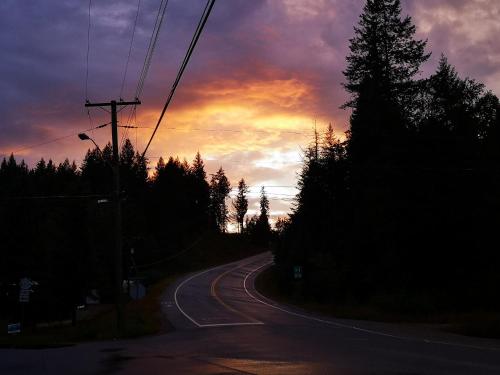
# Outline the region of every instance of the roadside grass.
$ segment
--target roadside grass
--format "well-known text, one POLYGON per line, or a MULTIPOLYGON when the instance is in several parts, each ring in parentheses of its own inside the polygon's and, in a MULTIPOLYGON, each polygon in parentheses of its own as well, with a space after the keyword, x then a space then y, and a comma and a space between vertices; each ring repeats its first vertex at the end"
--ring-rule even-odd
POLYGON ((500 339, 500 313, 496 312, 481 311, 438 313, 421 314, 409 312, 402 313, 398 311, 381 307, 374 303, 359 305, 336 304, 330 303, 321 303, 305 300, 280 288, 272 266, 259 274, 255 281, 255 286, 259 293, 280 303, 287 305, 296 306, 308 311, 331 317, 347 319, 378 321, 382 322, 422 324, 433 326, 437 329, 448 332, 469 336, 500 339))
POLYGON ((91 319, 78 321, 76 326, 69 325, 39 328, 35 331, 30 328, 20 334, 8 335, 6 332, 7 322, 1 321, 0 347, 6 348, 45 348, 67 346, 80 342, 99 340, 109 340, 117 338, 131 338, 171 331, 174 327, 166 320, 161 311, 160 298, 164 291, 178 278, 188 273, 237 260, 265 251, 265 249, 257 248, 240 236, 231 234, 224 235, 208 234, 201 241, 177 258, 167 262, 158 264, 142 272, 141 276, 148 280, 150 284, 146 295, 143 299, 129 301, 124 308, 124 328, 121 334, 117 334, 114 305, 109 305, 91 319))
MULTIPOLYGON (((175 280, 175 276, 171 276, 160 281, 151 286, 145 298, 127 303, 124 309, 124 328, 122 334, 117 334, 115 310, 113 305, 108 305, 106 309, 91 319, 79 321, 75 327, 68 325, 33 329, 29 328, 21 334, 7 335, 4 331, 0 337, 0 347, 23 348, 44 348, 68 346, 78 342, 97 340, 108 340, 118 338, 131 338, 168 331, 173 328, 162 318, 159 298, 165 289, 175 280)), ((1 322, 2 326, 6 327, 7 322, 1 322)))

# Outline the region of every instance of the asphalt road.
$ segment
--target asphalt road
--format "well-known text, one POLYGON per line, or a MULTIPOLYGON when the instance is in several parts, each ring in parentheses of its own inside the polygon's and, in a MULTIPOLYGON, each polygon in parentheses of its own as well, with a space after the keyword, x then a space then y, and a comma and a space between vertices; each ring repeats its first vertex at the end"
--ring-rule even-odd
POLYGON ((177 329, 171 333, 133 340, 82 344, 74 347, 43 350, 0 350, 0 374, 200 374, 369 374, 373 375, 420 374, 500 374, 500 341, 470 338, 442 333, 420 326, 398 325, 324 318, 290 307, 279 305, 260 295, 253 286, 255 276, 271 262, 270 254, 264 254, 237 262, 190 275, 179 281, 166 291, 162 299, 162 310, 177 329))

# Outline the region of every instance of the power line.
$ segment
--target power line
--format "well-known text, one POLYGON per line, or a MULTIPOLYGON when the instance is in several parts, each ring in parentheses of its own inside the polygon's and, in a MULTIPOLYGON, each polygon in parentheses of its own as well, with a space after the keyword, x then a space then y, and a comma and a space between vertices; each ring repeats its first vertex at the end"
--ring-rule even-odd
POLYGON ((161 27, 163 23, 164 16, 166 11, 169 0, 162 0, 160 4, 156 18, 155 23, 149 43, 148 47, 141 72, 139 78, 136 90, 135 97, 138 98, 141 96, 144 85, 151 63, 152 58, 156 45, 161 27))
MULTIPOLYGON (((211 162, 209 163, 232 164, 243 164, 247 162, 248 161, 232 160, 231 160, 209 159, 204 159, 205 163, 211 162)), ((287 164, 290 165, 295 164, 299 164, 303 162, 303 160, 286 160, 286 163, 284 162, 280 163, 282 164, 287 164)), ((164 160, 168 160, 169 158, 170 157, 158 156, 149 156, 147 160, 151 160, 163 158, 164 160)), ((269 164, 276 165, 276 162, 266 162, 258 161, 257 159, 256 163, 261 164, 269 164)), ((290 187, 288 186, 279 186, 280 187, 290 187)), ((274 186, 274 187, 278 187, 278 186, 274 186)))
MULTIPOLYGON (((137 25, 137 20, 139 17, 139 13, 141 5, 141 0, 137 0, 137 11, 135 16, 134 25, 132 32, 132 36, 130 40, 130 46, 128 51, 127 62, 125 65, 125 71, 123 75, 122 85, 120 91, 120 100, 122 100, 123 93, 123 89, 125 85, 125 81, 127 76, 128 66, 130 61, 130 57, 132 53, 132 49, 134 41, 135 32, 137 25)), ((134 112, 135 113, 137 106, 134 106, 128 116, 127 123, 129 123, 132 118, 134 112)), ((126 130, 123 135, 120 143, 122 146, 127 138, 128 130, 126 130)), ((121 107, 120 112, 125 108, 126 107, 121 107)), ((122 117, 122 114, 120 114, 120 121, 122 117)), ((136 92, 136 98, 138 97, 136 92)))
MULTIPOLYGON (((256 194, 260 195, 262 193, 261 189, 263 186, 265 190, 266 189, 270 187, 265 185, 261 186, 256 185, 254 186, 247 186, 248 189, 246 193, 251 194, 256 194), (258 187, 258 190, 254 190, 257 189, 258 187)), ((278 195, 288 195, 295 196, 295 194, 291 194, 278 192, 273 192, 265 191, 265 194, 278 195)), ((238 191, 238 187, 232 187, 230 192, 236 192, 238 191)), ((296 189, 296 187, 292 186, 288 187, 291 189, 296 189)))
MULTIPOLYGON (((245 129, 246 130, 230 129, 225 129, 203 128, 183 128, 171 127, 167 127, 163 129, 170 130, 174 130, 184 132, 195 131, 218 132, 243 133, 261 133, 265 134, 270 133, 291 134, 298 135, 310 136, 315 133, 311 133, 295 131, 280 130, 274 131, 273 129, 269 130, 245 129)), ((154 127, 143 126, 127 125, 122 125, 118 127, 133 129, 154 129, 154 127)))
POLYGON ((1 198, 0 201, 5 200, 9 201, 22 200, 48 200, 71 199, 76 199, 99 198, 108 198, 110 195, 102 194, 90 194, 88 195, 57 195, 35 196, 13 196, 5 198, 1 198))
POLYGON ((105 127, 109 125, 111 123, 107 123, 98 126, 89 128, 82 131, 55 138, 42 142, 23 147, 14 151, 12 151, 12 154, 16 154, 22 151, 39 147, 48 144, 62 140, 68 138, 77 136, 79 133, 89 131, 100 129, 105 127))
POLYGON ((127 121, 124 123, 130 125, 118 125, 118 127, 126 128, 125 129, 125 130, 122 134, 120 142, 121 147, 123 146, 128 135, 128 131, 131 127, 131 120, 136 117, 137 105, 134 105, 129 113, 127 121))
POLYGON ((86 64, 86 69, 85 90, 85 97, 87 101, 88 99, 88 84, 89 68, 89 64, 90 44, 90 40, 91 20, 91 8, 92 0, 89 0, 88 13, 88 22, 87 39, 87 43, 86 64))
MULTIPOLYGON (((161 0, 159 8, 156 17, 155 22, 149 42, 143 64, 139 77, 134 98, 138 99, 142 94, 145 82, 151 63, 154 52, 166 11, 169 0, 161 0)), ((136 106, 133 106, 128 116, 126 123, 130 125, 132 119, 136 114, 136 106)), ((122 135, 120 143, 123 146, 128 134, 128 127, 122 135)), ((122 96, 122 90, 119 95, 122 96)), ((136 17, 136 23, 137 21, 137 15, 136 17)), ((135 24, 134 29, 135 31, 135 24)), ((130 50, 129 55, 130 57, 130 50)))
POLYGON ((119 98, 122 98, 125 82, 128 70, 129 63, 131 55, 135 33, 136 28, 140 9, 141 0, 138 0, 136 16, 135 17, 131 38, 130 45, 127 58, 123 77, 120 91, 119 98))
MULTIPOLYGON (((135 94, 135 98, 138 99, 142 94, 145 82, 151 63, 154 52, 166 11, 169 0, 161 0, 150 39, 141 71, 139 77, 137 85, 135 94)), ((130 125, 132 118, 135 117, 136 111, 136 106, 134 106, 129 113, 126 123, 130 125)), ((121 138, 120 144, 123 145, 128 134, 128 128, 127 128, 121 138)), ((120 95, 121 98, 121 92, 120 95)))
POLYGON ((194 34, 189 47, 176 78, 174 82, 165 104, 154 130, 141 156, 143 159, 154 137, 168 107, 174 95, 176 89, 180 81, 191 56, 197 43, 210 14, 215 3, 215 0, 208 0, 204 10, 194 34))

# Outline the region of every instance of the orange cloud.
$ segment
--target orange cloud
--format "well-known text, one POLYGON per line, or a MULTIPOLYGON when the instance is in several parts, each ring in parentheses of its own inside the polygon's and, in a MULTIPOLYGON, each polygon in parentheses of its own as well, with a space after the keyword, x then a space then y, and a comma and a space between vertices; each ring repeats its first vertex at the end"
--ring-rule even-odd
MULTIPOLYGON (((212 173, 222 165, 234 187, 240 178, 244 178, 253 186, 285 186, 270 192, 272 217, 283 216, 290 206, 292 197, 295 193, 296 175, 301 166, 302 151, 311 140, 314 123, 314 113, 309 112, 313 102, 317 100, 315 90, 308 82, 297 77, 273 79, 220 79, 183 86, 180 102, 174 101, 161 126, 148 153, 152 156, 161 156, 176 155, 190 161, 196 151, 200 151, 206 162, 208 173, 212 173)), ((159 111, 149 108, 139 113, 138 124, 144 126, 154 126, 159 111)), ((258 194, 251 197, 251 213, 255 211, 258 200, 258 194)), ((143 144, 152 130, 148 129, 142 131, 139 136, 143 144)), ((326 126, 326 120, 321 123, 326 126)))

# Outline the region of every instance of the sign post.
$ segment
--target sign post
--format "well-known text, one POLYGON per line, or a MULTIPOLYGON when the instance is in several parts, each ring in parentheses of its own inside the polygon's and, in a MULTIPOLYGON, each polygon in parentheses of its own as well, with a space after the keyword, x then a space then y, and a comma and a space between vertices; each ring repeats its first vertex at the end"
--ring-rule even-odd
POLYGON ((28 278, 22 278, 20 281, 19 302, 24 303, 29 303, 30 295, 31 291, 32 292, 31 288, 34 284, 33 281, 28 278))
POLYGON ((302 267, 302 266, 297 265, 295 266, 294 267, 294 279, 297 280, 302 279, 303 272, 302 267))
POLYGON ((21 330, 21 325, 24 326, 25 305, 29 302, 30 298, 30 294, 33 292, 32 287, 33 285, 37 285, 37 283, 26 277, 25 277, 20 280, 19 301, 21 304, 21 322, 17 324, 19 324, 18 332, 12 332, 15 333, 19 333, 21 330))

